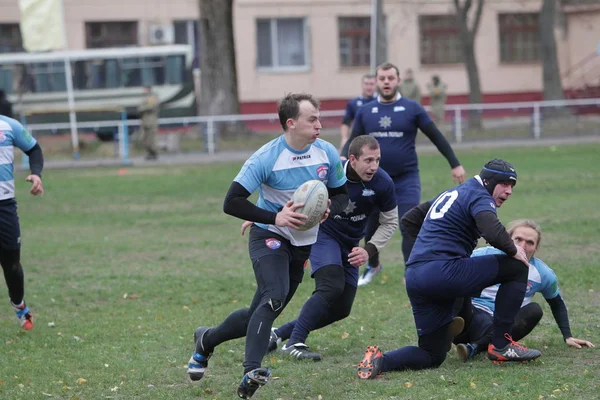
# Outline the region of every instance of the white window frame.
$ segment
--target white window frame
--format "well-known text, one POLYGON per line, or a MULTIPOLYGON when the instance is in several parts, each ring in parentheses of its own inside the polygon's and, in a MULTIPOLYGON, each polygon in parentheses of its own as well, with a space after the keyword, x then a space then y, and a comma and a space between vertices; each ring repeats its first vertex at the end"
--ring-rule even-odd
MULTIPOLYGON (((268 20, 270 30, 271 42, 272 66, 258 66, 258 49, 256 49, 256 62, 255 62, 257 70, 261 72, 300 72, 309 71, 311 63, 309 40, 309 27, 306 17, 258 17, 256 20, 255 27, 257 30, 258 20, 268 20), (299 66, 283 66, 279 65, 279 56, 277 46, 277 20, 302 20, 304 45, 303 46, 305 65, 299 66)), ((255 45, 258 46, 258 41, 256 40, 255 45)))

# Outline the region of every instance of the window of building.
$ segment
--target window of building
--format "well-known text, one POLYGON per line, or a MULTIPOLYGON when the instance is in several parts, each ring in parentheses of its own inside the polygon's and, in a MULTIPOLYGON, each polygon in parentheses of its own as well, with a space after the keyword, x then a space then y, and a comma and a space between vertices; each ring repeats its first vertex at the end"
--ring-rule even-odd
POLYGON ((339 17, 338 22, 340 65, 343 67, 362 67, 370 65, 370 17, 339 17))
POLYGON ((454 64, 463 62, 462 47, 459 35, 459 30, 457 23, 456 16, 452 15, 421 15, 419 18, 420 42, 420 61, 422 65, 445 64, 454 64))
POLYGON ((24 51, 23 46, 19 24, 15 23, 6 24, 2 23, 4 24, 0 24, 0 53, 5 53, 20 52, 24 51))
POLYGON ((138 45, 138 25, 137 21, 115 21, 111 22, 86 22, 86 40, 87 48, 102 48, 119 47, 134 46, 138 45))
POLYGON ((197 20, 189 20, 185 21, 173 21, 174 31, 174 39, 175 44, 185 44, 193 46, 194 55, 193 68, 199 68, 199 57, 202 53, 200 38, 200 32, 198 22, 197 20))
POLYGON ((499 14, 500 59, 501 63, 519 63, 536 62, 540 60, 540 44, 539 21, 539 14, 535 13, 522 13, 520 14, 499 14))
POLYGON ((302 18, 280 18, 276 19, 257 19, 257 67, 268 69, 293 69, 304 68, 308 66, 308 47, 306 29, 306 21, 302 18))

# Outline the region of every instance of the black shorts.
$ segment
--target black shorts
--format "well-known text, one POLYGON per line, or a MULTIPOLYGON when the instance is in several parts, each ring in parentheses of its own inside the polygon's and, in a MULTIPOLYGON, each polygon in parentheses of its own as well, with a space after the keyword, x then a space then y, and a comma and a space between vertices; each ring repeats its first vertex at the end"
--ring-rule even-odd
POLYGON ((294 246, 285 238, 277 234, 253 225, 250 232, 249 243, 249 254, 253 264, 258 287, 264 298, 269 298, 284 301, 288 295, 290 281, 301 282, 304 274, 304 269, 310 254, 311 246, 294 246))
POLYGON ((0 200, 0 250, 16 250, 20 249, 21 243, 21 236, 19 220, 17 212, 17 204, 14 199, 0 200))

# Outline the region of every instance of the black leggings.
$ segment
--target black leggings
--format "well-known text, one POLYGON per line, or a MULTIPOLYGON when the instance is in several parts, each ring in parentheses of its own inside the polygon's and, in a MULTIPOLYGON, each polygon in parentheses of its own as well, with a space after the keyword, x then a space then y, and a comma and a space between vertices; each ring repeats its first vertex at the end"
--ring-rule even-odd
POLYGON ((10 250, 0 249, 0 263, 2 267, 11 302, 16 305, 18 305, 23 301, 24 295, 24 273, 20 261, 20 249, 10 250))

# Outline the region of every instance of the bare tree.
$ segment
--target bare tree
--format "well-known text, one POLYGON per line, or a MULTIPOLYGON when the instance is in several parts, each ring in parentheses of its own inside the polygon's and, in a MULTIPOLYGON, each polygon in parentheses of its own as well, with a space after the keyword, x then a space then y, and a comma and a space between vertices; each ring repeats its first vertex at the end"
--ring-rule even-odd
MULTIPOLYGON (((240 110, 233 24, 233 0, 199 0, 200 16, 200 44, 202 51, 200 63, 200 90, 199 111, 200 115, 226 115, 239 114, 240 110)), ((219 133, 226 134, 232 131, 239 133, 246 132, 242 124, 219 124, 219 133)))
MULTIPOLYGON (((459 28, 459 33, 462 45, 463 55, 463 60, 467 72, 469 84, 469 102, 473 104, 477 104, 482 102, 482 96, 480 80, 477 62, 475 52, 475 40, 480 23, 484 2, 486 0, 476 0, 476 6, 472 19, 470 16, 470 11, 473 4, 473 0, 454 0, 459 28)), ((479 112, 469 112, 469 127, 475 129, 481 129, 481 116, 479 112)))
POLYGON ((540 33, 541 59, 543 71, 543 94, 544 100, 555 100, 564 99, 564 95, 560 73, 555 35, 555 31, 557 15, 557 0, 543 0, 539 19, 540 33))

